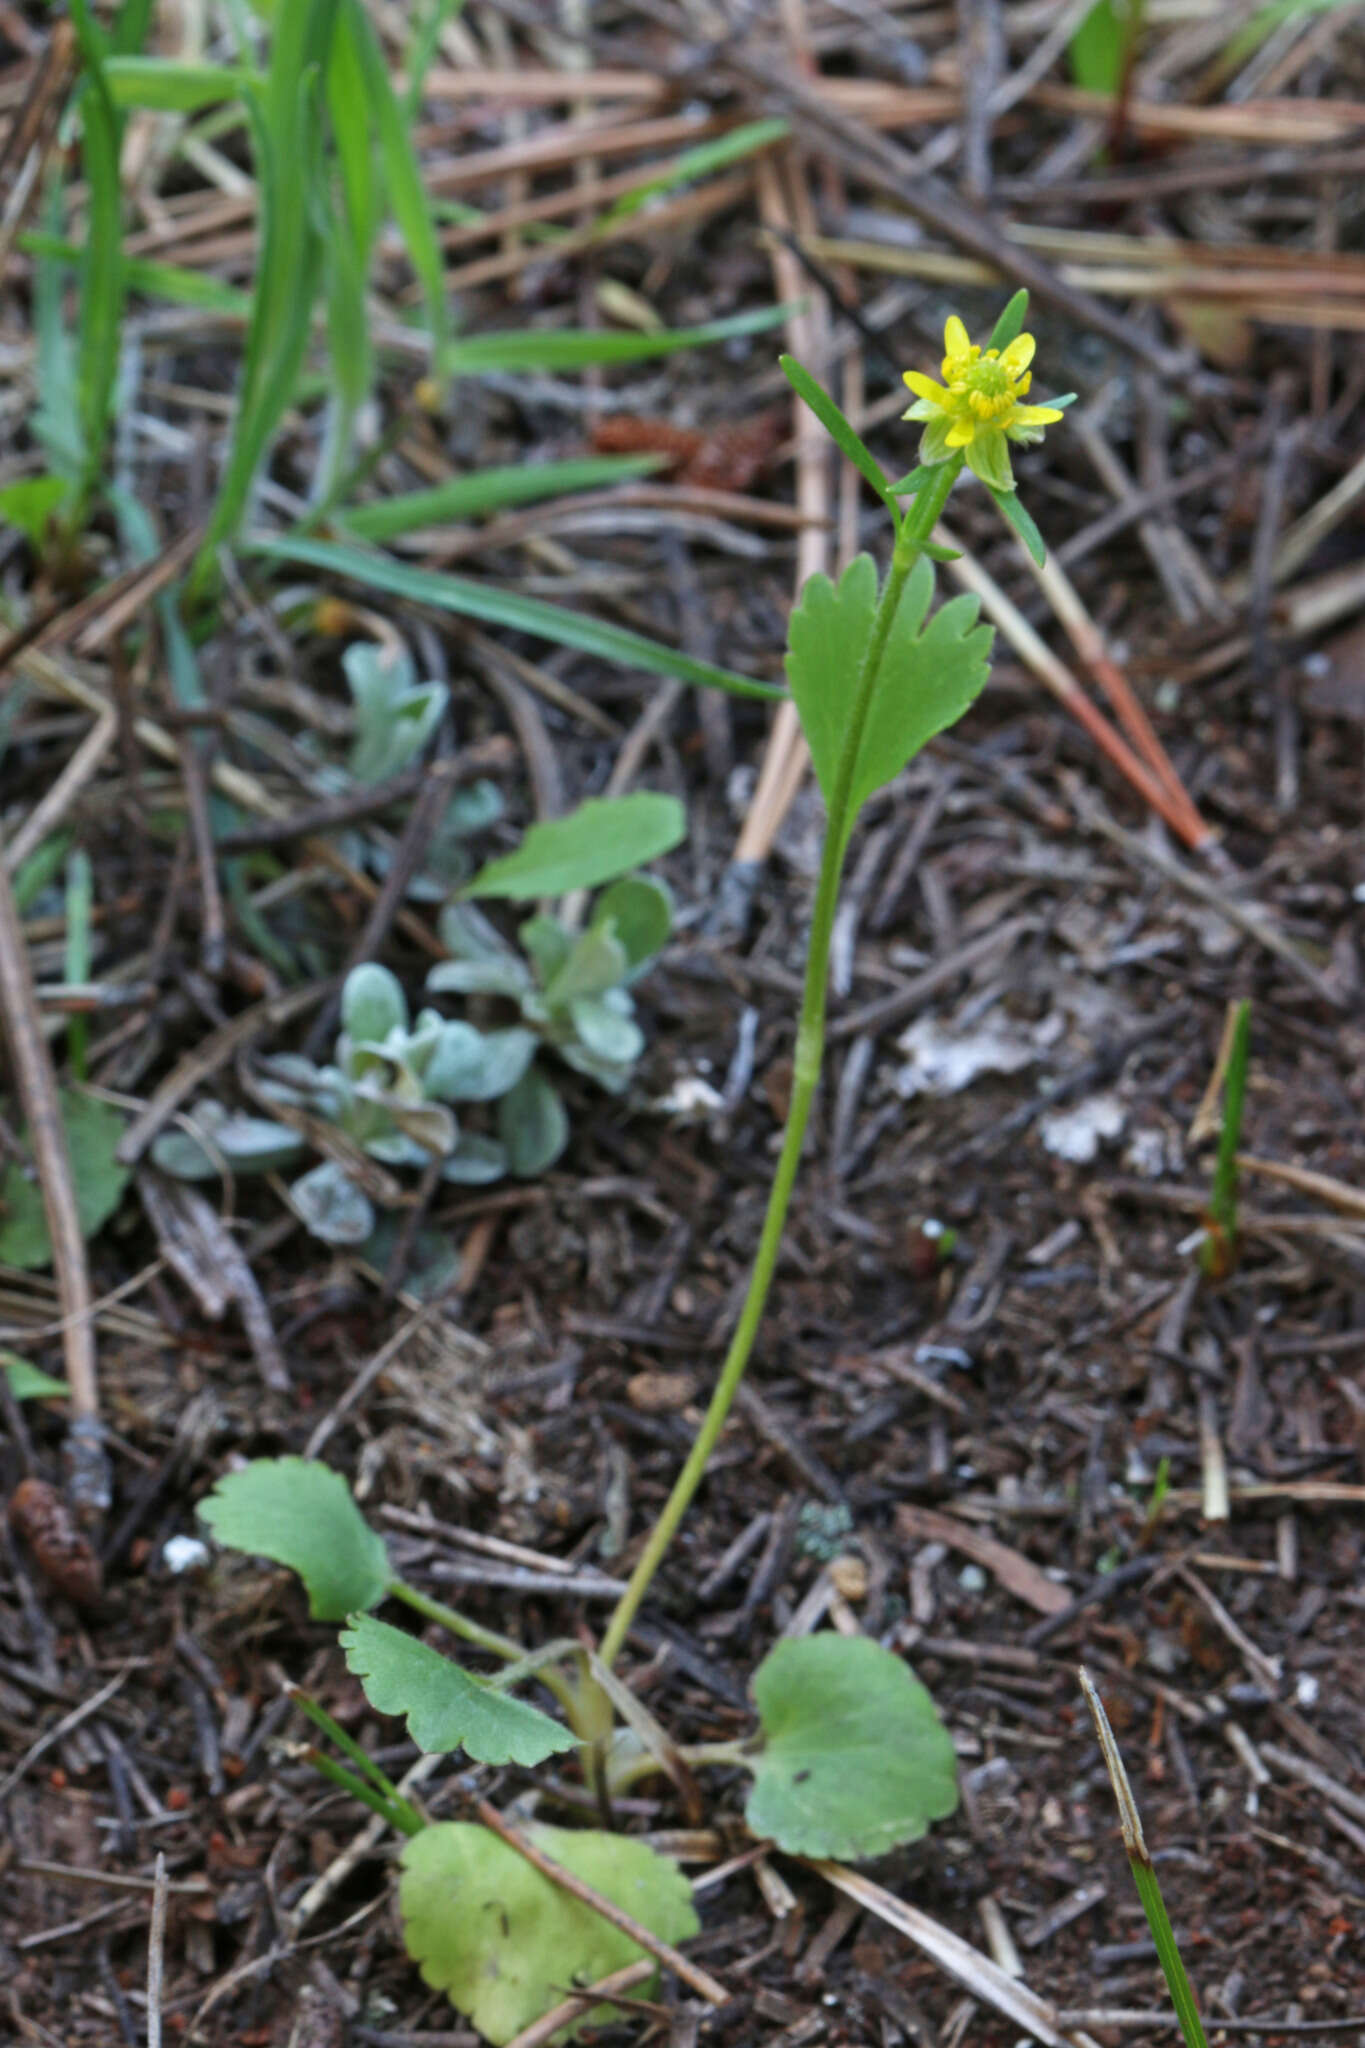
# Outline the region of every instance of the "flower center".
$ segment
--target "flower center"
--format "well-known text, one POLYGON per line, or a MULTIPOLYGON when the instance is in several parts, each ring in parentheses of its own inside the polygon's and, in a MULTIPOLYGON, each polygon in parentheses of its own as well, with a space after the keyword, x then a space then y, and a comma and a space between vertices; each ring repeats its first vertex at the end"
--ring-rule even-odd
POLYGON ((987 358, 976 361, 966 368, 961 382, 972 413, 983 422, 992 422, 1012 411, 1017 399, 1015 381, 1009 369, 1000 361, 987 358))

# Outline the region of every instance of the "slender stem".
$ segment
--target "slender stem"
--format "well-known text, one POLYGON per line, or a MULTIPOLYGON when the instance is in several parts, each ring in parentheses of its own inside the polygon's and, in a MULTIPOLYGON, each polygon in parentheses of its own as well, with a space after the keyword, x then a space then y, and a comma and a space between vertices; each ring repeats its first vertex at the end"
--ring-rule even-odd
MULTIPOLYGON (((499 1632, 487 1629, 447 1605, 431 1598, 402 1580, 394 1579, 389 1583, 388 1592, 425 1618, 442 1626, 458 1637, 510 1663, 521 1661, 525 1654, 523 1646, 499 1632)), ((575 1691, 571 1681, 560 1671, 549 1668, 538 1672, 539 1679, 572 1717, 575 1704, 575 1691)))
POLYGON ((722 1431, 749 1360, 771 1287, 823 1058, 828 962, 845 852, 855 813, 852 794, 857 762, 885 651, 909 573, 933 529, 961 465, 961 457, 932 469, 901 526, 863 660, 830 801, 814 906, 795 1050, 792 1090, 782 1145, 742 1310, 705 1416, 690 1453, 612 1615, 598 1654, 607 1667, 614 1663, 649 1586, 697 1490, 722 1431))
POLYGON ((357 1775, 310 1745, 306 1760, 319 1774, 366 1806, 398 1832, 410 1836, 420 1832, 425 1824, 405 1800, 401 1808, 393 1805, 377 1790, 357 1775))
POLYGON ((293 1704, 354 1763, 377 1791, 387 1808, 403 1816, 404 1832, 417 1833, 425 1823, 421 1815, 357 1742, 307 1693, 296 1686, 287 1689, 293 1704))

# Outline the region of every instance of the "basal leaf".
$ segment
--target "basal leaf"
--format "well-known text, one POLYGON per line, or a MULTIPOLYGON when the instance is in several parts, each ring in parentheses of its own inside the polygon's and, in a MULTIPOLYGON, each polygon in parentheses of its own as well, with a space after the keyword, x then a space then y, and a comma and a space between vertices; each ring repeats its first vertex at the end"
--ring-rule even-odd
POLYGON ((220 1544, 291 1567, 305 1583, 313 1618, 338 1622, 380 1604, 392 1577, 383 1539, 367 1525, 342 1477, 324 1464, 295 1457, 256 1461, 222 1478, 197 1512, 220 1544))
MULTIPOLYGON (((428 1985, 447 1994, 453 2004, 498 2048, 562 2000, 569 1986, 594 1982, 642 1957, 636 1943, 556 1885, 489 1829, 469 1823, 445 1822, 428 1826, 404 1845, 399 1895, 406 1945, 428 1985)), ((688 1883, 677 1867, 640 1840, 596 1831, 530 1826, 523 1831, 539 1849, 671 1944, 687 1939, 700 1929, 688 1883)), ((609 2006, 591 2009, 554 2039, 567 2040, 616 2016, 609 2006)))
POLYGON ((539 1067, 533 1064, 513 1089, 503 1096, 498 1106, 498 1137, 505 1151, 509 1170, 518 1178, 532 1178, 547 1170, 560 1157, 568 1141, 568 1118, 561 1097, 539 1067))
MULTIPOLYGON (((885 649, 853 777, 848 825, 870 794, 892 780, 928 741, 965 713, 985 681, 992 629, 976 625, 977 600, 961 596, 940 607, 925 625, 933 587, 932 567, 921 557, 910 574, 885 649)), ((790 622, 786 671, 825 800, 830 802, 864 657, 871 639, 878 600, 877 570, 870 556, 860 555, 847 567, 837 587, 823 574, 808 579, 790 622)))
POLYGON ((624 950, 632 976, 665 946, 672 930, 673 906, 671 894, 664 883, 652 877, 629 875, 617 881, 599 897, 593 908, 592 925, 596 927, 609 925, 614 937, 624 950))
POLYGON ((340 1638, 350 1670, 360 1678, 368 1701, 380 1713, 405 1715, 410 1738, 425 1752, 445 1753, 462 1747, 477 1763, 535 1765, 555 1754, 575 1747, 573 1734, 539 1709, 499 1691, 410 1634, 366 1615, 353 1616, 340 1638))
POLYGON ((845 1858, 874 1857, 922 1836, 931 1822, 953 1813, 958 1801, 955 1751, 930 1696, 901 1659, 867 1638, 824 1633, 780 1642, 755 1672, 753 1691, 763 1733, 763 1749, 749 1762, 755 1779, 745 1810, 749 1829, 793 1854, 845 1858))
POLYGON ((514 853, 486 864, 461 893, 466 897, 493 897, 522 901, 600 885, 671 850, 686 837, 686 815, 678 799, 662 793, 641 791, 621 797, 589 799, 566 817, 532 825, 514 853))

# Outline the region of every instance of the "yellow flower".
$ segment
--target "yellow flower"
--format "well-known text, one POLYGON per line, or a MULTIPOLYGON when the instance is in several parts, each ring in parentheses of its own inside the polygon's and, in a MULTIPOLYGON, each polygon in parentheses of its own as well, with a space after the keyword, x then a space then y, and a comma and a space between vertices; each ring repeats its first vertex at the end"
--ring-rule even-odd
POLYGON ((905 372, 904 380, 917 399, 903 417, 926 422, 919 457, 925 467, 942 463, 961 450, 971 471, 996 490, 1013 491, 1008 442, 1027 444, 1042 440, 1042 428, 1062 418, 1062 411, 1053 406, 1022 403, 1030 390, 1035 341, 1031 334, 1019 333, 1003 350, 972 345, 963 322, 955 315, 947 320, 944 334, 943 385, 918 372, 905 372))

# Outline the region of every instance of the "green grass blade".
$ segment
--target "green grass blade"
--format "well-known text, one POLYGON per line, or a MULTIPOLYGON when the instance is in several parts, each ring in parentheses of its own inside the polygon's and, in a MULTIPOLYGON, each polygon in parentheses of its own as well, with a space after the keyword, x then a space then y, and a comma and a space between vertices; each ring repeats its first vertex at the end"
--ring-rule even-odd
POLYGON ((73 510, 72 525, 83 524, 84 505, 97 480, 111 418, 121 345, 124 281, 120 164, 120 125, 105 76, 105 44, 84 0, 71 0, 71 19, 86 72, 81 101, 84 166, 88 191, 89 229, 82 257, 77 364, 78 398, 84 447, 84 467, 80 498, 73 510))
POLYGON ((1078 1674, 1083 1694, 1090 1709, 1117 1804, 1124 1846, 1187 2048, 1208 2048, 1197 2005, 1163 1900, 1128 1777, 1101 1698, 1084 1668, 1078 1674))
POLYGON ((473 518, 552 497, 599 487, 650 474, 659 467, 659 458, 605 456, 523 465, 494 466, 471 474, 453 477, 436 486, 350 508, 335 516, 349 533, 371 542, 386 543, 413 530, 473 518))
POLYGON ((665 356, 675 352, 766 332, 781 324, 795 308, 775 305, 692 327, 649 334, 618 331, 588 332, 577 330, 517 330, 458 338, 450 347, 446 364, 454 375, 473 375, 489 371, 509 374, 574 370, 596 365, 625 364, 665 356))
MULTIPOLYGON (((93 879, 91 863, 87 854, 79 848, 71 853, 67 866, 65 911, 66 925, 64 972, 69 983, 78 985, 89 981, 91 970, 91 921, 93 902, 93 879)), ((67 1035, 68 1051, 72 1076, 78 1083, 86 1080, 88 1021, 84 1014, 75 1014, 69 1019, 67 1035)))
POLYGON ((442 29, 457 10, 455 0, 435 0, 414 31, 404 67, 405 86, 402 98, 402 112, 405 123, 410 127, 415 123, 427 74, 434 59, 442 29))
POLYGON ((209 107, 238 99, 264 83, 260 74, 245 67, 186 62, 146 56, 116 56, 109 59, 104 70, 114 106, 122 110, 134 108, 181 115, 198 113, 209 107))
POLYGON ((1021 288, 1012 295, 998 316, 988 342, 987 347, 1002 350, 1010 344, 1022 330, 1029 302, 1029 294, 1027 288, 1021 288))
POLYGON ((790 123, 780 117, 746 123, 719 137, 681 153, 664 174, 647 179, 617 200, 603 215, 596 225, 603 229, 635 214, 653 198, 749 157, 785 138, 790 132, 790 123))
MULTIPOLYGON (((252 303, 251 294, 226 284, 209 273, 134 257, 125 259, 124 274, 126 290, 234 318, 249 318, 252 303)), ((52 266, 81 264, 84 246, 70 242, 57 233, 29 230, 16 237, 16 247, 40 263, 52 266)), ((35 304, 35 330, 38 326, 38 308, 35 304)))
POLYGON ((1249 1056, 1251 1003, 1243 998, 1235 1012, 1223 1087, 1223 1113, 1208 1212, 1209 1230, 1200 1248, 1200 1265, 1209 1278, 1224 1278, 1237 1255, 1238 1153, 1240 1149, 1249 1056))
POLYGON ((205 540, 190 576, 191 592, 200 592, 211 573, 216 548, 238 530, 261 461, 297 386, 306 351, 321 267, 322 243, 310 211, 321 172, 322 142, 319 113, 319 81, 325 73, 337 0, 310 0, 310 4, 282 8, 276 17, 270 70, 263 95, 247 94, 246 104, 254 131, 261 247, 231 447, 205 540))
POLYGON ((310 567, 358 582, 393 596, 515 630, 653 674, 761 699, 782 699, 785 691, 694 658, 632 631, 550 603, 468 578, 420 569, 385 554, 309 538, 284 536, 247 540, 243 551, 256 557, 310 567))
POLYGON ((384 55, 372 23, 357 0, 344 0, 345 18, 351 25, 378 138, 389 204, 423 294, 437 373, 442 372, 451 332, 446 297, 443 257, 411 137, 410 125, 392 88, 384 55))

